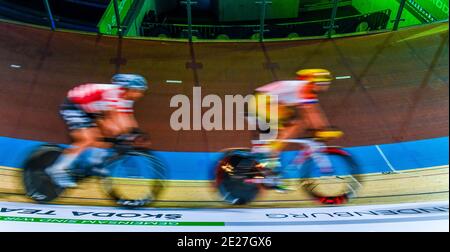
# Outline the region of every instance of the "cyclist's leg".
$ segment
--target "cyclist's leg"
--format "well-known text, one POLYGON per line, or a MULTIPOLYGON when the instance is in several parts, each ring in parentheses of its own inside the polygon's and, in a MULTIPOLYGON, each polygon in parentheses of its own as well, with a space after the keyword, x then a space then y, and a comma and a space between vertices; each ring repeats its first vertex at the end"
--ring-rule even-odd
POLYGON ((266 167, 270 169, 271 173, 270 175, 266 176, 266 179, 270 182, 264 183, 267 188, 275 189, 278 192, 282 193, 291 190, 283 182, 281 179, 282 177, 282 166, 280 158, 280 153, 288 146, 282 142, 277 140, 285 140, 295 138, 299 136, 306 128, 305 124, 299 114, 297 110, 293 115, 287 118, 285 116, 282 120, 278 125, 278 132, 277 137, 275 141, 270 144, 270 154, 267 158, 262 160, 262 162, 266 163, 266 167))
MULTIPOLYGON (((328 129, 330 125, 327 118, 319 105, 320 104, 313 104, 307 107, 304 112, 305 119, 310 126, 310 130, 314 130, 314 135, 317 136, 317 132, 328 129)), ((332 173, 333 169, 329 159, 322 155, 316 153, 312 156, 318 166, 319 166, 322 173, 332 173)), ((326 141, 325 137, 322 141, 326 141)))
MULTIPOLYGON (((70 134, 73 140, 72 148, 66 150, 66 154, 75 156, 74 161, 88 149, 90 150, 89 153, 86 153, 87 155, 83 157, 84 167, 88 167, 93 168, 93 167, 102 163, 108 155, 110 153, 105 149, 111 147, 111 144, 101 141, 104 136, 101 131, 98 127, 93 127, 91 128, 85 128, 74 131, 70 134)), ((67 167, 71 166, 69 163, 67 167)))
POLYGON ((328 128, 330 124, 325 114, 318 103, 316 104, 311 104, 305 105, 301 107, 301 112, 305 120, 305 123, 308 125, 309 129, 318 130, 320 130, 328 128))
MULTIPOLYGON (((309 128, 309 123, 306 119, 304 115, 304 106, 296 106, 294 115, 290 119, 283 124, 282 129, 279 133, 277 140, 283 140, 294 139, 299 137, 304 134, 304 132, 309 128)), ((287 145, 280 141, 275 142, 273 147, 274 151, 279 152, 285 149, 287 145)))
POLYGON ((129 133, 133 128, 137 128, 138 126, 133 114, 116 112, 117 111, 111 111, 107 113, 106 112, 106 116, 100 120, 98 120, 98 124, 104 134, 112 137, 120 135, 129 133))
POLYGON ((72 103, 66 100, 61 106, 60 113, 68 126, 70 131, 70 135, 73 141, 72 145, 64 151, 60 157, 56 160, 54 164, 46 169, 46 171, 53 179, 55 183, 62 187, 76 187, 76 184, 68 173, 67 171, 82 152, 89 147, 94 146, 98 143, 98 140, 101 136, 100 132, 97 128, 93 118, 72 103))
POLYGON ((97 121, 97 123, 98 127, 104 136, 107 137, 112 138, 117 136, 121 134, 121 132, 120 128, 116 125, 114 124, 113 119, 105 117, 107 118, 102 118, 97 121))

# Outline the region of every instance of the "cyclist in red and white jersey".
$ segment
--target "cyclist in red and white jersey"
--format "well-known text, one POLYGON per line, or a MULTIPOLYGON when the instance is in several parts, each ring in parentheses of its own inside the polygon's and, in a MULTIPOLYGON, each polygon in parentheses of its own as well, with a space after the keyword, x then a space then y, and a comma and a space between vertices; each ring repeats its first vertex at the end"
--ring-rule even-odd
POLYGON ((140 75, 130 74, 118 74, 113 76, 110 84, 100 84, 90 83, 80 85, 70 90, 65 100, 60 108, 60 113, 69 129, 73 142, 56 161, 53 165, 47 168, 46 171, 52 178, 56 184, 64 188, 71 187, 76 187, 76 183, 72 179, 67 172, 78 156, 85 150, 90 147, 104 148, 108 146, 103 142, 99 140, 105 137, 112 137, 127 133, 139 127, 133 115, 133 108, 134 102, 143 97, 144 93, 148 88, 146 79, 140 75))

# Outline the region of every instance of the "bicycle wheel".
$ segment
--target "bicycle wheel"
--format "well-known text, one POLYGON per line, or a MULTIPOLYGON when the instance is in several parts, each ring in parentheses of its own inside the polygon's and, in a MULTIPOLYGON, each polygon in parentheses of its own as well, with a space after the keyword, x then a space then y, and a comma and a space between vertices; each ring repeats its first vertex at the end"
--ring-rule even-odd
POLYGON ((106 169, 110 171, 109 175, 103 179, 103 185, 107 193, 114 199, 115 199, 117 204, 128 207, 141 207, 152 203, 158 198, 164 187, 164 182, 166 178, 166 167, 162 161, 154 155, 142 152, 130 152, 116 160, 107 166, 106 169))
POLYGON ((243 205, 252 202, 258 195, 261 189, 258 184, 246 182, 247 179, 251 179, 262 175, 260 171, 257 167, 257 161, 250 155, 249 150, 231 150, 224 153, 225 154, 216 167, 216 173, 215 184, 224 201, 230 204, 237 205, 243 205))
POLYGON ((43 203, 52 201, 58 197, 64 190, 64 189, 56 185, 51 178, 45 171, 45 169, 54 163, 61 154, 63 150, 63 148, 57 145, 49 145, 51 144, 38 147, 28 158, 23 165, 23 182, 25 189, 26 195, 35 201, 43 203))
POLYGON ((359 172, 358 165, 349 153, 341 149, 332 147, 328 147, 321 153, 328 156, 332 166, 332 172, 323 173, 313 159, 309 158, 302 167, 301 179, 301 183, 304 189, 312 196, 324 204, 341 204, 347 202, 349 198, 355 197, 357 192, 360 188, 361 184, 358 176, 359 172))

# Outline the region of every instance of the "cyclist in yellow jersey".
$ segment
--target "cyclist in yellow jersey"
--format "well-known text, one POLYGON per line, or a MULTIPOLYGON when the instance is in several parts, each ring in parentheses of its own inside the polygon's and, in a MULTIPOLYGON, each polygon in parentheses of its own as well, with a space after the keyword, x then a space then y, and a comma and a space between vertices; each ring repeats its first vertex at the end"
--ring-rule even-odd
MULTIPOLYGON (((330 72, 324 69, 305 69, 297 72, 297 80, 276 81, 256 89, 256 100, 260 99, 264 96, 274 95, 278 97, 278 120, 276 125, 269 125, 271 130, 276 129, 278 134, 276 139, 272 143, 261 148, 261 144, 256 147, 270 152, 270 157, 267 162, 269 166, 275 170, 280 166, 279 159, 279 154, 285 147, 286 145, 276 140, 283 140, 297 138, 305 134, 307 131, 312 130, 314 134, 313 136, 324 140, 330 138, 336 138, 341 137, 343 133, 340 131, 331 129, 330 123, 321 108, 319 104, 318 94, 327 91, 333 79, 330 72)), ((259 121, 275 121, 273 120, 267 120, 270 116, 270 107, 274 103, 268 103, 267 109, 266 113, 258 113, 259 121)), ((265 97, 266 101, 270 101, 269 97, 265 97)), ((254 147, 254 151, 258 152, 258 150, 254 147)))

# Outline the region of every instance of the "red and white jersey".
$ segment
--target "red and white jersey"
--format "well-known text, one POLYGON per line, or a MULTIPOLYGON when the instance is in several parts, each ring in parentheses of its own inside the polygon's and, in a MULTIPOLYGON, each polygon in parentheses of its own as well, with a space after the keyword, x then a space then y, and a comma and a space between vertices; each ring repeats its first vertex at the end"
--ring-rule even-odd
POLYGON ((117 85, 111 84, 83 84, 74 88, 68 92, 68 99, 74 103, 80 106, 85 112, 90 113, 100 113, 106 111, 115 110, 119 112, 128 113, 133 113, 133 101, 124 99, 125 89, 117 85))
POLYGON ((288 80, 284 81, 277 81, 266 85, 256 89, 257 92, 261 92, 268 95, 273 95, 278 96, 278 102, 289 105, 307 104, 318 103, 318 99, 317 95, 313 91, 313 84, 307 81, 297 80, 288 80))

